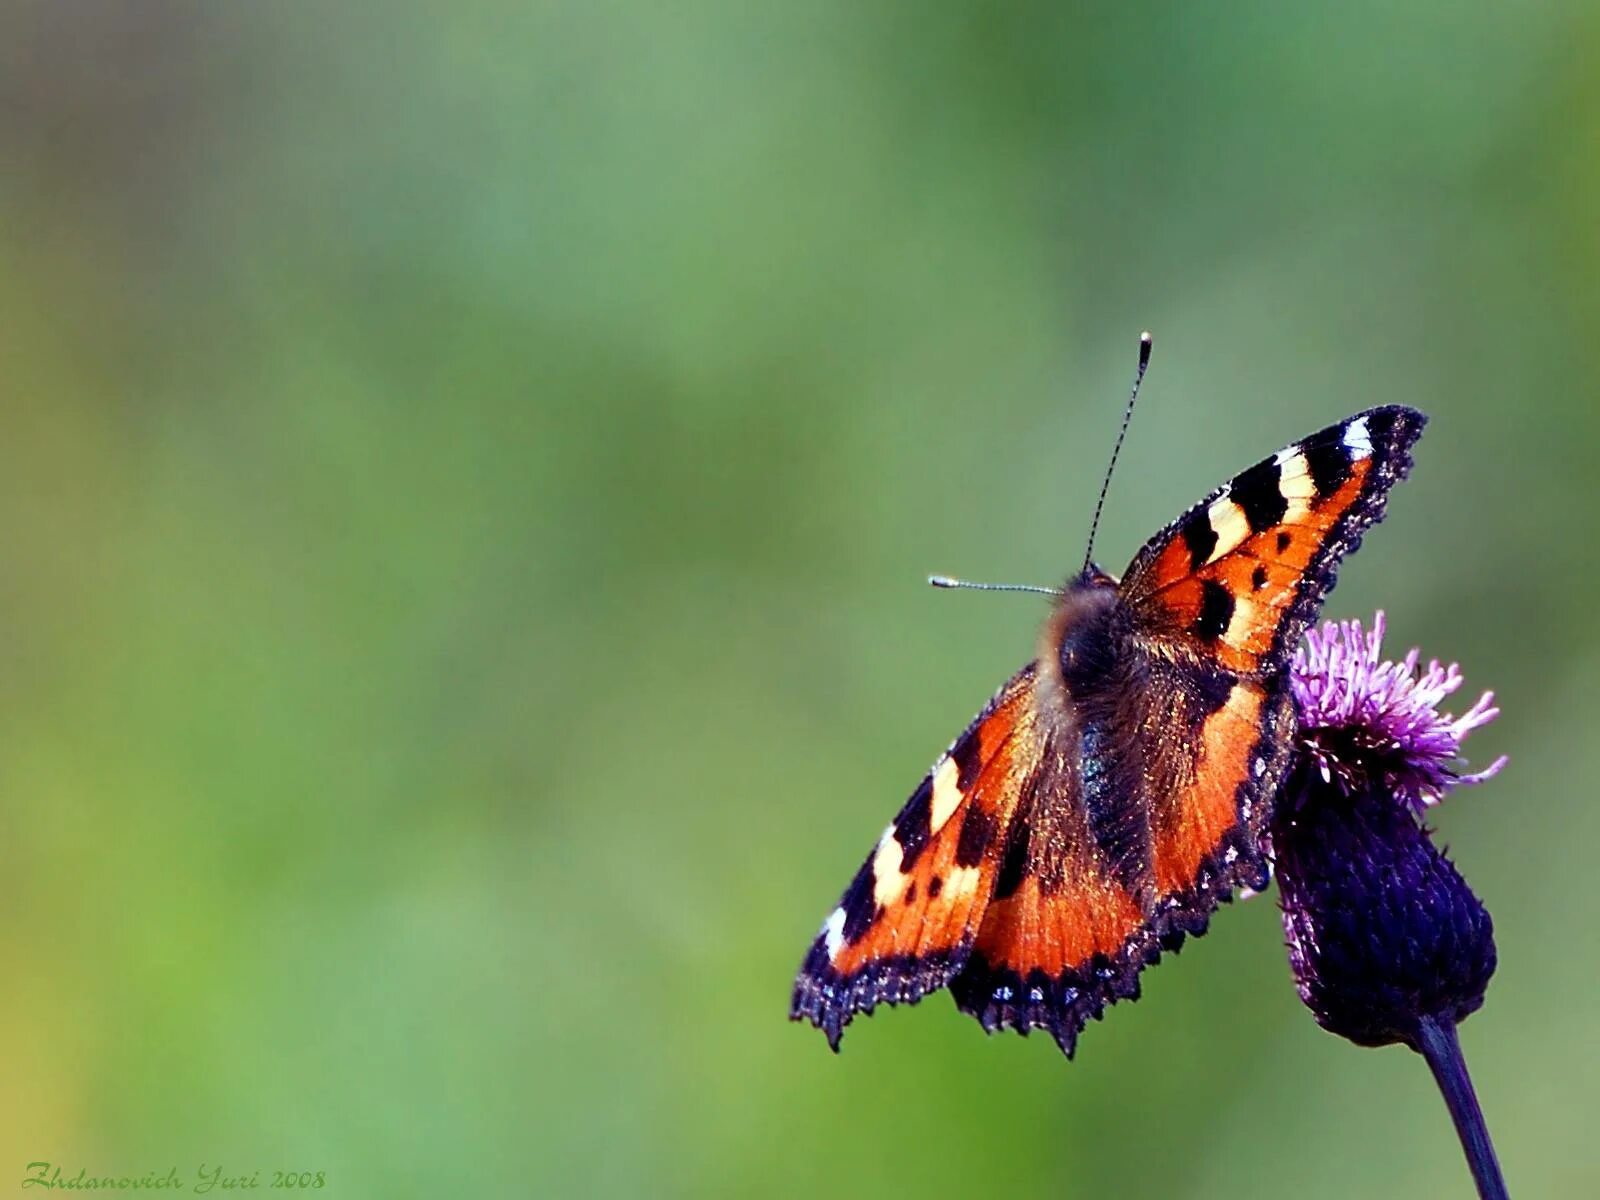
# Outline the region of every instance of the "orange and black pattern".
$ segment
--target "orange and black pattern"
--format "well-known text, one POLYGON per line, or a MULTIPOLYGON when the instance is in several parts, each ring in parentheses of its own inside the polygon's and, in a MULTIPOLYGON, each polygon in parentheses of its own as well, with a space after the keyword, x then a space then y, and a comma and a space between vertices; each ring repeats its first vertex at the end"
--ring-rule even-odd
POLYGON ((1018 801, 1031 787, 1037 764, 1038 719, 1033 704, 1034 669, 1031 664, 1013 677, 940 759, 884 833, 814 940, 794 989, 791 1016, 808 1019, 824 1030, 836 1050, 844 1026, 856 1012, 870 1012, 879 1003, 913 1002, 928 992, 945 986, 970 949, 993 889, 1000 851, 999 835, 1011 826, 1018 801))
POLYGON ((1289 657, 1333 583, 1338 562, 1382 515, 1387 492, 1406 472, 1425 417, 1409 408, 1370 409, 1305 439, 1242 473, 1174 522, 1142 549, 1120 584, 1092 566, 1062 590, 1046 627, 1039 658, 1015 676, 923 781, 822 927, 796 980, 790 1015, 822 1027, 834 1048, 852 1016, 944 988, 987 1028, 1046 1029, 1070 1057, 1083 1025, 1115 1000, 1138 996, 1141 969, 1207 926, 1211 912, 1241 887, 1261 888, 1268 875, 1259 839, 1288 764, 1295 725, 1284 677, 1289 657))
POLYGON ((1409 408, 1390 406, 1367 411, 1315 434, 1244 471, 1150 541, 1131 564, 1121 589, 1145 636, 1169 643, 1189 643, 1228 669, 1249 675, 1280 672, 1333 585, 1338 562, 1359 545, 1363 531, 1382 518, 1388 491, 1410 468, 1409 448, 1420 435, 1426 416, 1409 408))

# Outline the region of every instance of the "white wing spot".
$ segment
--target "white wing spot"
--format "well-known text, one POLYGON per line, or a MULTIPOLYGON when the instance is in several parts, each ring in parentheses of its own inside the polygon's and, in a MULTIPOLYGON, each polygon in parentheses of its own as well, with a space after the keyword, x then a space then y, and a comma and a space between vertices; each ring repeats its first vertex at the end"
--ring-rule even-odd
POLYGON ((955 896, 965 895, 975 891, 980 877, 980 869, 976 866, 964 868, 957 867, 950 872, 944 891, 955 896))
POLYGON ((961 796, 958 785, 959 770, 954 758, 947 754, 939 763, 933 775, 930 816, 930 832, 936 835, 960 804, 961 796))
POLYGON ((902 892, 905 877, 901 870, 904 852, 902 846, 894 836, 892 825, 880 842, 873 861, 874 883, 874 900, 880 906, 887 906, 896 900, 902 892))
POLYGON ((1250 534, 1249 522, 1243 509, 1225 494, 1211 503, 1207 511, 1208 521, 1217 539, 1216 543, 1206 563, 1214 562, 1240 545, 1250 534))
POLYGON ((1346 428, 1343 437, 1344 445, 1349 448, 1354 458, 1358 459, 1370 456, 1373 449, 1364 417, 1351 422, 1346 428))
POLYGON ((843 932, 846 916, 843 908, 839 907, 832 912, 824 923, 822 930, 825 947, 830 959, 836 957, 843 944, 843 932))
POLYGON ((1297 446, 1279 452, 1275 459, 1280 471, 1278 487, 1287 505, 1283 521, 1287 523, 1294 523, 1304 518, 1310 510, 1311 503, 1317 498, 1316 488, 1306 458, 1297 446))
POLYGON ((1248 649, 1250 635, 1257 620, 1257 605, 1243 597, 1236 597, 1229 625, 1222 635, 1222 640, 1232 647, 1241 650, 1248 649))

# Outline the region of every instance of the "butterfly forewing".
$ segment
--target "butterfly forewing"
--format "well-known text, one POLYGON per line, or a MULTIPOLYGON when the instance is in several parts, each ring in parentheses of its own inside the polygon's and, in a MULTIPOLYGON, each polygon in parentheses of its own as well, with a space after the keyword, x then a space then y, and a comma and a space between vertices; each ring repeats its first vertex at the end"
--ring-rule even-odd
POLYGON ((1333 584, 1338 562, 1358 545, 1363 531, 1381 519, 1388 491, 1411 467, 1409 452, 1426 422, 1424 415, 1402 406, 1369 409, 1292 445, 1239 474, 1152 539, 1133 560, 1122 582, 1122 593, 1140 634, 1154 643, 1181 646, 1229 671, 1260 675, 1280 672, 1333 584))
POLYGON ((992 893, 1006 830, 1037 766, 1038 719, 1032 702, 1034 671, 1032 663, 1013 677, 928 773, 865 862, 814 941, 794 987, 790 1016, 813 1021, 836 1048, 843 1028, 857 1011, 870 1012, 876 1004, 910 1002, 944 985, 965 961, 992 893))

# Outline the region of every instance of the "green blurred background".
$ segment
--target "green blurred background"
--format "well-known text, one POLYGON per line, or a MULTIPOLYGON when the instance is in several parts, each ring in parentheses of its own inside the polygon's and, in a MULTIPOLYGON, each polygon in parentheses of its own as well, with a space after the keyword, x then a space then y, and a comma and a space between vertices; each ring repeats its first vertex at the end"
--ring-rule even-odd
POLYGON ((1156 331, 1156 355, 1099 541, 1107 567, 1222 478, 1294 437, 1375 402, 1411 402, 1435 418, 1387 523, 1348 566, 1328 616, 1389 611, 1394 642, 1464 662, 1470 689, 1494 687, 1506 712, 1471 748, 1512 767, 1436 815, 1443 837, 1496 916, 1502 970, 1463 1037, 1514 1193, 1572 1197, 1600 1191, 1594 779, 1599 767, 1594 378, 1600 371, 1600 16, 1592 4, 1149 5, 478 3, 441 7, 10 2, 0 20, 0 782, 3 786, 0 1191, 36 1159, 105 1172, 321 1169, 342 1196, 1467 1195, 1467 1173, 1423 1062, 1403 1050, 1360 1051, 1319 1031, 1294 998, 1271 898, 1232 908, 1063 1060, 1048 1040, 985 1036, 943 996, 854 1025, 840 1058, 785 1016, 790 978, 820 919, 929 761, 1031 649, 1039 603, 928 591, 928 571, 1049 583, 1075 565, 1143 327, 1156 331))

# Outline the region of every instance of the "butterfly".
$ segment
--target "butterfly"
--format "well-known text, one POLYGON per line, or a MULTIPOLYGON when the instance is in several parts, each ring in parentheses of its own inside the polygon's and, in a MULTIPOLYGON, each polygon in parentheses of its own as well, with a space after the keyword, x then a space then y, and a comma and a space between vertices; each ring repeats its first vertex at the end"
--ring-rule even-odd
POLYGON ((923 779, 824 922, 803 962, 792 993, 791 1019, 812 1021, 837 1051, 846 1024, 880 1004, 911 1003, 942 987, 988 1031, 1046 1029, 1070 1059, 1083 1026, 1118 999, 1137 999, 1140 970, 1206 927, 1213 909, 1239 889, 1261 890, 1270 876, 1262 838, 1290 760, 1297 725, 1285 676, 1294 649, 1334 584, 1337 565, 1382 516, 1390 487, 1407 474, 1426 416, 1408 407, 1369 408, 1305 438, 1242 472, 1165 527, 1138 552, 1119 582, 1091 562, 1054 595, 1033 661, 1012 676, 923 779))

